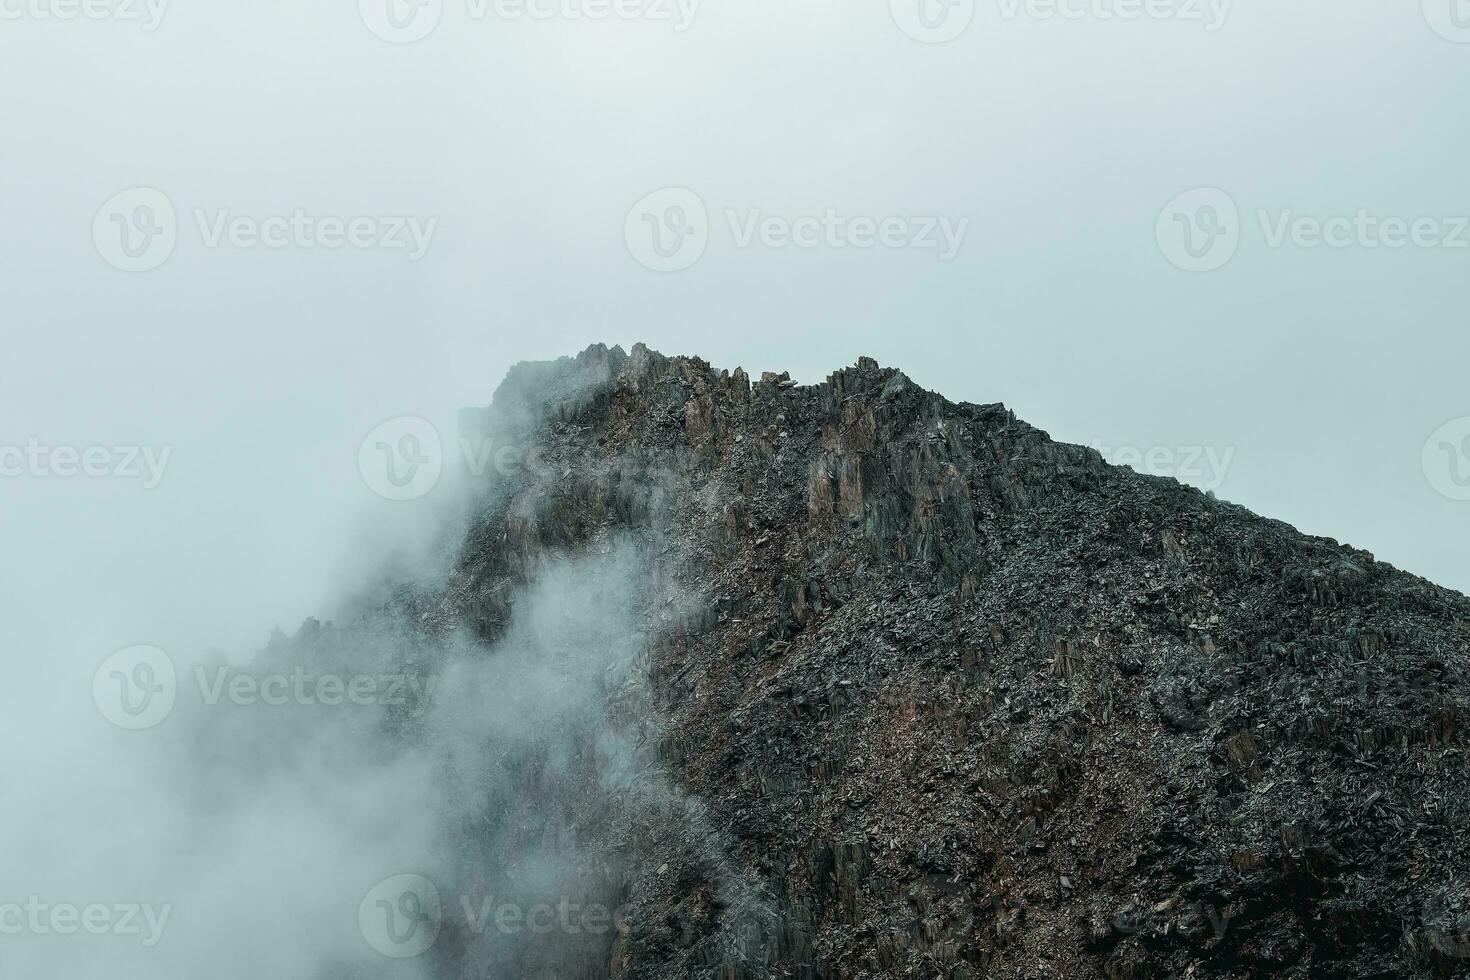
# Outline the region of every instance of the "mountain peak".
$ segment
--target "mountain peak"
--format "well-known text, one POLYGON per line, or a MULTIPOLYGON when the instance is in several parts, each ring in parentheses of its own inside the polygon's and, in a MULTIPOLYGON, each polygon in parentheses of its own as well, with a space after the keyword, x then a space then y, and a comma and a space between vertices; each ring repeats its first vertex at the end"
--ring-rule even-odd
MULTIPOLYGON (((600 552, 614 535, 634 541, 660 591, 640 605, 649 642, 614 713, 644 748, 637 758, 701 814, 656 818, 651 838, 584 837, 627 872, 629 928, 610 952, 609 977, 919 976, 1029 978, 1044 961, 1053 976, 1372 976, 1445 973, 1470 955, 1462 720, 1470 706, 1470 603, 1352 548, 1303 534, 1186 486, 1108 465, 1096 451, 1055 442, 1001 406, 953 403, 866 357, 810 386, 768 371, 759 380, 636 344, 629 353, 599 345, 557 362, 517 365, 497 392, 491 413, 556 465, 486 489, 482 513, 430 623, 499 643, 517 620, 511 596, 561 557, 600 552)), ((615 804, 591 789, 564 817, 577 826, 615 804)))

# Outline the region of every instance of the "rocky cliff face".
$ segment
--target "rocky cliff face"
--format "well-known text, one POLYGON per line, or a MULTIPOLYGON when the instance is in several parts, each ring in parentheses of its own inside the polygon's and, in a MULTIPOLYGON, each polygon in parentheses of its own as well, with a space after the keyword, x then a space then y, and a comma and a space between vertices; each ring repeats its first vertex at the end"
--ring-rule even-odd
POLYGON ((598 680, 598 716, 558 720, 556 738, 508 755, 487 747, 482 779, 515 787, 527 802, 448 830, 465 882, 512 877, 509 853, 527 842, 565 856, 559 885, 625 907, 621 928, 601 938, 544 937, 508 946, 450 930, 434 952, 436 975, 646 978, 1112 977, 1447 976, 1470 968, 1470 809, 1465 748, 1470 602, 1331 540, 1314 538, 1178 484, 1106 465, 1094 451, 1055 442, 999 405, 953 404, 866 358, 813 386, 716 370, 698 358, 666 357, 640 346, 515 368, 486 412, 466 415, 469 434, 524 448, 535 464, 485 490, 448 578, 397 596, 428 642, 468 633, 487 650, 517 628, 519 596, 554 563, 634 548, 639 583, 627 602, 640 634, 632 668, 598 680))

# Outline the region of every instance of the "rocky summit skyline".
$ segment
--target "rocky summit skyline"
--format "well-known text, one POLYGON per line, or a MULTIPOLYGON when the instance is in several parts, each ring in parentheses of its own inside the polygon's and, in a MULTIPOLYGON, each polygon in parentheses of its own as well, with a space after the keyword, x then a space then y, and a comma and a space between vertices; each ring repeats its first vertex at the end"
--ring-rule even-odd
MULTIPOLYGON (((531 447, 543 465, 485 484, 442 578, 406 585, 374 613, 409 624, 419 668, 436 672, 471 661, 490 687, 540 691, 455 762, 457 795, 434 832, 442 854, 437 890, 530 896, 538 887, 619 911, 616 930, 513 937, 448 922, 424 960, 429 977, 742 978, 1333 977, 1452 976, 1470 963, 1464 736, 1469 601, 1343 543, 1313 537, 1182 484, 1109 465, 1092 449, 1056 443, 1000 405, 954 404, 867 357, 813 385, 716 369, 701 359, 595 345, 573 358, 514 367, 486 411, 469 414, 475 435, 531 447)), ((394 745, 435 744, 434 724, 391 724, 394 745)), ((354 644, 315 634, 288 643, 341 650, 354 644)), ((498 702, 468 698, 453 709, 472 712, 498 702)))

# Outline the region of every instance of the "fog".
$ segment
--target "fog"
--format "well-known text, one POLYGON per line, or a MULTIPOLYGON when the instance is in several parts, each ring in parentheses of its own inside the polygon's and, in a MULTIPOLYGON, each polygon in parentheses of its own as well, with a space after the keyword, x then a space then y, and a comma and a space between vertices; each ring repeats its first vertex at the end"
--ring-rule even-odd
MULTIPOLYGON (((425 963, 375 955, 357 916, 370 887, 392 874, 443 875, 446 818, 466 811, 446 773, 459 772, 550 682, 517 659, 560 635, 527 619, 502 653, 513 683, 475 673, 488 652, 458 647, 421 722, 433 752, 373 750, 383 707, 199 706, 193 665, 248 664, 277 626, 290 635, 388 581, 442 574, 448 557, 434 529, 464 516, 451 474, 407 501, 365 473, 362 460, 421 420, 451 457, 460 408, 483 405, 512 363, 632 341, 811 382, 867 353, 957 400, 1004 403, 1057 438, 1099 447, 1114 461, 1173 476, 1464 591, 1470 408, 1466 403, 1464 105, 1470 93, 1470 21, 1455 0, 1397 6, 1167 2, 1129 19, 1122 3, 717 2, 631 4, 596 18, 597 4, 210 4, 0 0, 0 331, 0 638, 4 888, 0 903, 170 907, 156 944, 140 907, 140 933, 0 935, 0 965, 17 975, 137 977, 199 973, 312 977, 326 968, 410 976, 425 963), (141 645, 166 652, 180 672, 179 704, 161 725, 129 732, 99 712, 93 680, 108 658, 141 645), (461 700, 477 690, 500 710, 470 713, 461 700)), ((574 620, 625 656, 627 594, 611 593, 574 620)), ((560 592, 592 572, 567 566, 524 606, 560 619, 560 592)), ((553 679, 568 710, 600 690, 573 661, 553 679)), ((361 655, 390 675, 402 648, 390 630, 361 655)), ((629 590, 643 587, 637 543, 610 554, 629 590)))
MULTIPOLYGON (((6 777, 23 792, 0 850, 10 886, 0 924, 6 931, 6 964, 19 975, 150 977, 165 976, 430 977, 436 962, 462 963, 486 975, 523 975, 528 965, 573 964, 583 955, 604 962, 621 916, 622 872, 576 819, 591 813, 656 828, 662 821, 699 828, 699 817, 637 759, 632 733, 605 719, 608 701, 638 697, 633 665, 643 647, 642 616, 679 598, 653 586, 647 540, 601 539, 586 553, 544 555, 533 584, 507 598, 513 613, 500 640, 487 644, 458 629, 436 637, 399 601, 369 587, 343 607, 343 625, 309 620, 291 638, 277 631, 255 656, 141 645, 118 651, 96 670, 91 705, 63 698, 60 714, 23 696, 8 699, 10 743, 39 746, 8 761, 6 777)), ((384 566, 413 592, 440 595, 457 550, 434 551, 427 543, 384 566)), ((31 692, 78 681, 73 663, 31 679, 31 692)), ((448 522, 497 493, 464 487, 448 522)))

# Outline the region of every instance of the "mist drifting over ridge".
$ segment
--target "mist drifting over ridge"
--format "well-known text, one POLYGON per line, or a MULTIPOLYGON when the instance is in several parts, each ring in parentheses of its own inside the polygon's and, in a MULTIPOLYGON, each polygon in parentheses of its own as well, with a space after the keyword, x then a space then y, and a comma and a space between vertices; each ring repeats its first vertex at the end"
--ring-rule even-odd
MULTIPOLYGON (((584 547, 518 553, 516 572, 495 592, 504 627, 494 640, 453 621, 450 592, 468 528, 499 505, 533 523, 543 518, 550 470, 518 456, 519 473, 537 479, 529 489, 507 487, 500 470, 458 466, 418 524, 421 540, 383 555, 333 623, 310 618, 290 636, 279 631, 252 657, 131 646, 97 668, 92 716, 75 719, 81 729, 66 780, 109 790, 114 806, 100 811, 67 800, 43 775, 17 766, 17 776, 39 793, 41 822, 8 837, 7 868, 27 920, 6 946, 8 969, 128 978, 180 975, 427 978, 442 975, 435 967, 498 972, 568 962, 580 955, 603 961, 620 924, 623 874, 594 837, 580 844, 577 819, 629 820, 633 799, 678 809, 675 795, 635 759, 642 716, 611 722, 607 705, 620 698, 632 706, 645 617, 675 600, 650 572, 651 533, 607 535, 584 547), (61 941, 89 931, 72 920, 90 917, 99 928, 94 942, 61 941), (74 841, 67 853, 34 842, 74 841), (526 921, 550 909, 552 922, 526 921)), ((530 384, 500 397, 501 440, 533 435, 546 394, 530 384)), ((470 412, 471 431, 494 413, 470 412)))

